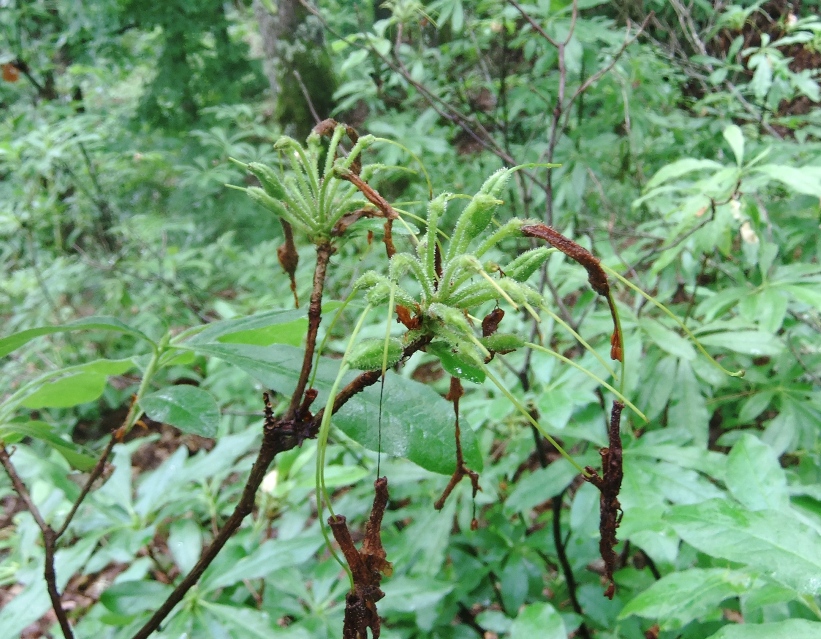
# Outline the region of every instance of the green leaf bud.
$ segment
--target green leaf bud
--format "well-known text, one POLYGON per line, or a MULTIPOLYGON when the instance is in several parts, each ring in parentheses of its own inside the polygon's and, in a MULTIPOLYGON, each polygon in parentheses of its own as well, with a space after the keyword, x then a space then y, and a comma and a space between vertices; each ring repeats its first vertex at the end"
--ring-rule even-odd
POLYGON ((274 149, 281 150, 296 146, 300 146, 298 142, 292 138, 288 136, 281 136, 273 145, 274 149))
POLYGON ((524 252, 517 257, 506 266, 501 269, 504 275, 513 279, 519 282, 524 282, 539 269, 553 251, 546 247, 539 247, 524 252))
POLYGON ((438 303, 432 303, 429 308, 428 311, 431 316, 442 321, 452 329, 463 334, 467 334, 472 332, 469 322, 461 310, 438 303))
POLYGON ((258 179, 262 187, 268 195, 280 201, 286 199, 286 192, 276 172, 270 167, 261 163, 255 162, 247 164, 247 169, 258 179))
POLYGON ((433 291, 433 281, 426 276, 421 263, 412 255, 408 253, 396 253, 391 259, 389 270, 389 275, 393 280, 398 282, 406 273, 411 272, 422 287, 426 298, 432 297, 433 291))
POLYGON ((525 342, 520 336, 506 333, 496 333, 487 337, 479 338, 480 341, 488 350, 502 354, 514 351, 524 346, 525 342))
POLYGON ((385 282, 380 282, 371 288, 365 297, 370 305, 376 307, 384 305, 387 303, 390 297, 391 285, 385 282))
POLYGON ((384 283, 389 285, 390 281, 384 276, 374 271, 367 271, 356 280, 353 286, 354 290, 362 290, 371 288, 379 284, 384 283))
POLYGON ((251 199, 258 203, 279 217, 284 217, 290 221, 290 216, 282 203, 272 197, 263 189, 259 187, 249 187, 244 189, 251 199))
POLYGON ((480 190, 480 193, 492 195, 498 195, 505 186, 512 173, 511 169, 503 168, 498 170, 489 177, 482 186, 480 190))
POLYGON ((466 208, 463 214, 466 218, 465 233, 465 238, 468 242, 482 233, 489 224, 492 218, 496 208, 502 202, 491 195, 479 193, 473 197, 471 202, 466 208))
POLYGON ((528 287, 510 278, 503 278, 498 283, 500 288, 505 291, 516 304, 523 304, 528 301, 527 291, 529 291, 528 287))
POLYGON ((403 347, 400 340, 391 337, 387 342, 383 339, 372 338, 363 340, 354 346, 348 360, 349 367, 360 370, 381 370, 383 366, 386 346, 387 346, 387 367, 392 367, 401 360, 403 353, 403 347))
POLYGON ((450 259, 465 252, 470 242, 485 230, 493 217, 496 207, 502 202, 491 195, 479 192, 475 195, 459 217, 450 244, 447 257, 450 259))
POLYGON ((515 217, 503 225, 485 239, 475 252, 475 256, 479 257, 503 240, 509 237, 520 237, 520 229, 526 222, 515 217))

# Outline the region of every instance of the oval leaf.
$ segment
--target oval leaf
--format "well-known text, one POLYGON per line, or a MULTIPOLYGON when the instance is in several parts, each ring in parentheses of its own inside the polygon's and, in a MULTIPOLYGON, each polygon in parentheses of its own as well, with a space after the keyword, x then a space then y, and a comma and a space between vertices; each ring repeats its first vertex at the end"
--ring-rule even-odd
POLYGON ((427 345, 427 351, 436 356, 440 361, 446 372, 452 376, 478 384, 484 383, 486 377, 485 372, 476 364, 464 356, 457 352, 452 351, 448 345, 442 342, 435 342, 427 345))
POLYGON ((215 400, 211 394, 194 386, 186 385, 180 385, 167 388, 142 398, 139 405, 152 420, 167 423, 176 427, 185 432, 211 438, 216 436, 220 415, 219 409, 215 400))
POLYGON ((734 124, 728 126, 722 134, 732 149, 736 159, 737 164, 741 166, 743 161, 744 149, 744 140, 741 128, 734 124))
POLYGON ((93 401, 102 396, 108 376, 121 374, 133 368, 134 364, 130 359, 118 360, 105 360, 101 359, 84 364, 48 373, 40 378, 44 381, 39 385, 30 385, 33 391, 20 400, 21 405, 27 408, 34 409, 45 407, 61 408, 70 407, 93 401))
MULTIPOLYGON (((365 389, 353 397, 334 418, 334 423, 347 435, 368 449, 378 451, 380 446, 379 430, 381 413, 381 449, 383 453, 406 458, 425 469, 442 474, 451 474, 455 468, 454 414, 452 405, 426 385, 390 373, 385 380, 384 394, 378 383, 365 389)), ((235 344, 191 344, 198 352, 217 357, 238 367, 253 376, 266 387, 288 395, 294 391, 302 362, 303 350, 285 345, 273 345, 266 348, 235 344)), ((319 394, 314 406, 323 406, 339 369, 339 361, 321 358, 314 385, 319 394)), ((469 467, 477 471, 482 469, 482 459, 474 433, 468 426, 462 426, 461 439, 465 460, 469 467)), ((349 383, 357 375, 350 373, 343 378, 343 383, 349 383)))
POLYGON ((620 613, 620 619, 633 615, 659 620, 661 630, 674 630, 682 627, 691 621, 714 611, 717 605, 726 599, 747 592, 752 582, 751 576, 742 572, 722 568, 692 569, 673 573, 665 576, 629 602, 620 613))
POLYGON ((561 616, 552 605, 542 602, 537 602, 526 606, 522 608, 512 625, 510 632, 510 639, 532 639, 536 637, 543 639, 566 639, 567 633, 564 622, 561 616))
POLYGON ((683 540, 698 550, 715 557, 741 563, 764 572, 780 583, 803 594, 818 595, 821 591, 821 534, 784 511, 751 511, 726 499, 713 499, 699 504, 673 507, 665 517, 683 540))

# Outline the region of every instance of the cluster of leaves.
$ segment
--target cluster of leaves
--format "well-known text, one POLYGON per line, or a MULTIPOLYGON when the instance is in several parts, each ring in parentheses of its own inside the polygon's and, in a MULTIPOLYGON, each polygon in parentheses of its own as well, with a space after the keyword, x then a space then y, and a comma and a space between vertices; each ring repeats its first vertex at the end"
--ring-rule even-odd
MULTIPOLYGON (((393 325, 386 350, 384 314, 366 316, 346 365, 384 371, 421 332, 433 338, 427 349, 336 414, 324 458, 324 488, 354 528, 368 516, 377 449, 392 492, 382 522, 382 542, 394 569, 379 605, 385 637, 669 637, 817 637, 821 543, 819 452, 821 327, 817 76, 795 63, 816 52, 818 28, 810 8, 801 16, 746 2, 721 9, 658 2, 658 23, 622 52, 621 9, 593 2, 545 2, 520 7, 560 48, 553 47, 511 1, 391 2, 391 16, 369 29, 347 3, 319 2, 339 77, 338 108, 368 112, 360 130, 400 141, 405 149, 363 136, 345 154, 283 140, 265 124, 264 104, 230 105, 258 85, 253 63, 221 67, 243 50, 213 37, 208 10, 232 38, 254 28, 246 13, 203 4, 197 36, 170 38, 177 14, 140 3, 74 11, 74 3, 20 3, 0 17, 8 40, 0 64, 24 60, 33 79, 0 83, 4 113, 0 151, 1 258, 0 311, 5 321, 0 435, 42 515, 58 529, 78 496, 112 427, 145 415, 125 442, 113 442, 112 473, 99 479, 57 547, 57 586, 72 605, 76 636, 131 637, 193 565, 233 509, 259 443, 259 392, 271 388, 286 398, 298 385, 308 318, 292 304, 312 292, 308 240, 338 239, 325 296, 406 310, 407 326, 393 325), (723 376, 698 354, 676 322, 624 284, 617 294, 627 363, 623 393, 649 420, 626 415, 616 597, 602 598, 598 493, 556 449, 530 431, 527 413, 582 466, 598 466, 597 449, 607 445, 599 383, 580 370, 521 348, 526 340, 565 356, 606 380, 611 320, 580 269, 559 252, 530 246, 509 219, 549 216, 557 227, 591 249, 606 266, 665 303, 728 369, 746 368, 744 379, 723 376), (283 190, 265 204, 295 228, 294 293, 277 263, 280 227, 223 183, 242 184, 246 172, 229 158, 241 158, 266 187, 262 164, 273 168, 283 190), (432 506, 454 469, 453 413, 445 372, 467 382, 459 404, 463 461, 481 474, 481 493, 463 481, 438 513, 432 506), (192 135, 132 126, 141 103, 192 119, 192 135), (435 190, 481 194, 459 210, 447 194, 429 201, 429 185, 408 176, 408 149, 434 177, 435 190), (604 69, 560 118, 554 145, 545 129, 545 114, 604 69), (478 324, 498 303, 508 309, 496 341, 478 334, 478 324), (392 223, 395 252, 390 271, 370 238, 392 223), (549 189, 538 169, 495 173, 515 160, 555 162, 549 189), (163 60, 170 44, 188 46, 195 78, 163 60), (192 92, 196 109, 178 109, 170 89, 192 92), (364 196, 353 174, 386 196, 379 204, 364 196), (365 149, 378 167, 355 170, 356 155, 365 149), (320 171, 314 176, 293 160, 300 149, 320 171), (322 202, 321 225, 300 214, 322 202), (143 77, 167 82, 142 92, 143 77), (564 326, 583 333, 589 351, 564 326), (100 313, 122 319, 79 320, 100 313), (810 104, 805 114, 782 105, 810 104)), ((328 555, 314 506, 316 447, 308 443, 279 455, 258 496, 254 516, 227 544, 157 636, 339 637, 348 583, 328 555)), ((53 634, 38 527, 2 474, 1 628, 14 637, 43 617, 33 634, 53 634)), ((344 354, 357 323, 351 302, 331 327, 334 305, 324 305, 325 352, 344 354)), ((312 384, 325 406, 338 382, 341 360, 320 357, 312 384)))

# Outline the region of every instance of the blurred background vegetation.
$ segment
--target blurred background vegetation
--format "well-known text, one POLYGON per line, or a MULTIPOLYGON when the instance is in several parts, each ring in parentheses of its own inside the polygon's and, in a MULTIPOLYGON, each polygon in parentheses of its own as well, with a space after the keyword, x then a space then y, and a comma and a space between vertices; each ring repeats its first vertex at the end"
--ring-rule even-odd
MULTIPOLYGON (((585 245, 612 267, 669 306, 730 369, 747 368, 744 380, 725 377, 708 366, 670 320, 627 288, 621 294, 630 363, 628 393, 651 421, 627 425, 619 595, 611 602, 601 597, 597 494, 527 430, 507 400, 482 385, 471 385, 461 405, 486 457, 477 509, 481 529, 470 533, 473 503, 465 486, 440 514, 430 506, 448 480, 397 459, 381 463, 393 486, 385 544, 396 569, 380 605, 386 637, 752 637, 818 637, 820 587, 798 569, 821 571, 821 441, 821 208, 821 6, 817 0, 716 2, 561 0, 391 1, 201 0, 3 0, 0 4, 0 306, 4 335, 93 315, 111 315, 150 335, 294 304, 288 281, 276 259, 281 225, 226 183, 248 184, 229 157, 280 165, 272 143, 283 133, 303 138, 317 120, 330 117, 407 146, 431 174, 434 192, 475 193, 489 173, 506 164, 553 161, 562 167, 519 174, 498 217, 540 218, 585 245), (735 554, 699 537, 694 519, 713 519, 716 499, 773 534, 765 541, 730 537, 751 553, 735 554), (775 634, 734 634, 741 619, 775 634)), ((167 384, 197 384, 217 397, 222 412, 217 443, 151 421, 117 450, 114 473, 98 492, 63 556, 64 587, 79 636, 128 637, 187 568, 235 499, 257 441, 261 387, 221 361, 192 358, 164 371, 167 384)), ((339 637, 346 582, 324 552, 311 503, 313 446, 280 455, 253 517, 159 637, 339 637)), ((513 356, 504 380, 586 464, 606 442, 596 384, 553 361, 535 356, 522 377, 523 357, 513 356)), ((34 526, 3 475, 0 479, 0 626, 16 637, 59 636, 37 583, 43 566, 34 526)), ((0 361, 0 400, 39 373, 99 357, 140 359, 142 347, 126 334, 52 335, 0 361)), ((123 417, 139 377, 113 374, 90 402, 30 408, 18 414, 49 423, 58 436, 94 451, 123 417)), ((540 280, 555 312, 597 346, 607 347, 608 317, 579 270, 556 255, 540 280)), ((374 455, 339 437, 329 453, 341 511, 360 521, 369 505, 374 455)), ((21 471, 37 498, 57 512, 76 491, 64 459, 35 440, 19 444, 21 471)), ((371 153, 391 169, 373 183, 396 206, 423 217, 429 192, 411 155, 387 145, 371 153)), ((357 275, 380 262, 364 228, 333 260, 331 297, 343 299, 357 275)), ((447 392, 447 375, 430 356, 414 359, 403 374, 447 392)), ((552 321, 539 334, 552 348, 595 366, 552 321)), ((310 291, 309 259, 296 271, 300 298, 310 291)), ((527 316, 511 315, 507 330, 531 331, 527 316)), ((332 335, 331 350, 343 350, 346 321, 332 335)), ((521 243, 498 247, 500 255, 527 247, 521 243)))

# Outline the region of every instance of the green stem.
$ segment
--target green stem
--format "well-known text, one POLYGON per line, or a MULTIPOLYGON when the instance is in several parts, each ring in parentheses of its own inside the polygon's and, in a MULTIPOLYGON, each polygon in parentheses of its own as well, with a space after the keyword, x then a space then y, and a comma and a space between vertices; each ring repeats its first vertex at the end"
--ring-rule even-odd
POLYGON ((608 303, 610 307, 615 324, 614 328, 618 337, 621 356, 620 362, 621 364, 621 375, 619 381, 619 388, 620 392, 624 393, 624 388, 626 380, 626 356, 624 344, 624 332, 623 334, 619 313, 615 303, 615 299, 611 291, 608 295, 608 303))
POLYGON ((621 282, 638 293, 676 322, 692 341, 698 349, 713 365, 726 374, 733 377, 742 377, 746 374, 744 369, 734 372, 725 368, 708 353, 696 337, 684 323, 663 304, 634 284, 617 272, 602 263, 602 268, 621 282))
POLYGON ((555 447, 557 451, 585 477, 589 476, 588 472, 574 460, 566 450, 548 433, 544 429, 533 417, 526 409, 490 371, 486 366, 485 371, 487 377, 507 398, 534 427, 546 439, 555 447))
POLYGON ((526 342, 525 345, 533 349, 541 351, 554 357, 576 368, 598 383, 606 388, 619 398, 622 402, 637 414, 645 423, 649 421, 642 412, 619 391, 586 368, 557 352, 540 345, 534 343, 526 342))
POLYGON ((540 309, 545 312, 555 321, 566 330, 589 352, 599 361, 608 373, 612 376, 614 380, 617 379, 617 375, 607 362, 584 338, 559 316, 551 310, 545 305, 540 305, 540 309))
POLYGON ((371 309, 370 303, 363 311, 352 333, 341 362, 339 371, 328 396, 323 413, 317 438, 317 461, 315 477, 316 486, 315 487, 318 518, 324 539, 329 550, 336 560, 348 573, 353 588, 353 579, 349 569, 334 550, 326 528, 323 513, 323 503, 327 506, 331 516, 334 516, 331 501, 326 489, 324 476, 325 456, 329 435, 334 403, 344 375, 349 371, 348 360, 351 350, 367 316, 371 309))
POLYGON ((432 198, 433 191, 431 179, 424 165, 419 157, 405 146, 394 140, 379 137, 375 137, 374 141, 382 142, 396 146, 409 154, 419 165, 425 177, 429 193, 429 197, 432 198))

